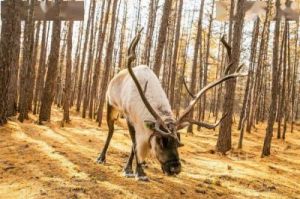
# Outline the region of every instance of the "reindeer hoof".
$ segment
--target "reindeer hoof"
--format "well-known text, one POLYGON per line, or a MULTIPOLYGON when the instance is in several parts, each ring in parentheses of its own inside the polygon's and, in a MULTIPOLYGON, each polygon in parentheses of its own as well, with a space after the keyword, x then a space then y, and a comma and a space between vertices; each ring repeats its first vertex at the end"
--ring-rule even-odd
POLYGON ((144 168, 148 168, 148 165, 145 161, 141 163, 142 167, 144 168))
POLYGON ((146 176, 140 176, 136 175, 136 180, 146 182, 150 181, 148 180, 150 179, 146 176))
POLYGON ((133 172, 134 171, 124 171, 124 177, 129 178, 134 178, 135 176, 133 172))
POLYGON ((100 156, 98 157, 96 162, 99 164, 103 164, 107 161, 106 160, 104 157, 100 156))

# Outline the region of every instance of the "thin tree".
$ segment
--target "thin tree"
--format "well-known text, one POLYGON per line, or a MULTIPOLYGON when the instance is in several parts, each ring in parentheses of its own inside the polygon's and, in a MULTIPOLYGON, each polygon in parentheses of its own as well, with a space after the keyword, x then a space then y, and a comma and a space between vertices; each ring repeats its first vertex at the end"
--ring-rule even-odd
POLYGON ((43 21, 42 26, 43 26, 42 33, 42 40, 40 49, 39 64, 38 63, 37 77, 34 95, 33 103, 34 105, 33 114, 36 114, 38 111, 38 102, 40 101, 41 97, 41 95, 44 83, 46 59, 46 51, 47 42, 46 42, 48 38, 47 37, 47 22, 45 21, 43 21))
POLYGON ((158 4, 159 0, 150 0, 148 10, 149 10, 147 27, 145 44, 144 47, 142 55, 142 64, 144 64, 149 65, 150 63, 151 52, 153 36, 155 25, 158 6, 158 4))
POLYGON ((172 4, 172 0, 165 0, 163 11, 163 13, 160 26, 156 49, 155 58, 153 69, 155 74, 159 77, 161 66, 163 51, 166 40, 167 34, 168 23, 169 17, 171 10, 172 4))
MULTIPOLYGON (((89 115, 93 117, 94 115, 95 104, 96 94, 98 91, 99 84, 99 80, 101 68, 102 57, 104 45, 107 29, 109 17, 110 10, 111 4, 111 0, 108 0, 107 4, 106 13, 103 22, 101 18, 101 20, 99 28, 98 48, 97 49, 96 62, 93 77, 93 81, 91 89, 91 97, 90 102, 89 115)), ((104 8, 105 4, 102 4, 103 8, 104 8)))
POLYGON ((36 78, 37 74, 36 73, 37 59, 39 48, 38 50, 40 37, 41 21, 38 21, 36 25, 36 31, 34 39, 33 55, 32 62, 32 66, 31 82, 34 82, 34 86, 29 90, 28 109, 31 111, 33 110, 32 107, 33 103, 34 93, 36 85, 36 78))
POLYGON ((63 108, 64 112, 63 117, 63 122, 69 123, 70 121, 70 114, 69 114, 71 95, 71 85, 72 63, 72 52, 73 44, 72 46, 73 30, 73 21, 69 22, 68 32, 67 41, 67 49, 66 68, 65 76, 64 101, 63 108))
MULTIPOLYGON (((202 47, 202 23, 204 11, 204 8, 205 0, 203 0, 201 4, 197 26, 197 31, 193 57, 192 67, 191 80, 190 87, 189 89, 191 93, 195 93, 195 87, 194 85, 196 84, 197 78, 196 79, 198 61, 199 51, 202 47)), ((189 125, 187 132, 192 133, 193 131, 192 125, 193 124, 189 125)), ((189 117, 192 118, 193 118, 194 112, 194 110, 193 109, 190 113, 189 117)), ((200 63, 200 70, 202 67, 202 63, 200 63)))
POLYGON ((170 103, 172 108, 174 108, 175 100, 175 89, 176 79, 177 63, 179 48, 180 36, 181 24, 182 16, 183 4, 183 0, 179 0, 179 4, 177 14, 176 30, 175 34, 175 38, 174 43, 175 41, 174 48, 173 56, 172 59, 171 72, 170 95, 170 103))
POLYGON ((104 65, 105 66, 103 76, 101 82, 101 87, 100 85, 101 91, 100 102, 98 110, 98 118, 99 126, 101 126, 102 122, 103 110, 105 99, 105 95, 108 83, 109 77, 109 73, 111 68, 112 60, 113 49, 112 46, 114 46, 114 41, 116 17, 116 13, 118 2, 118 0, 113 0, 112 14, 111 21, 110 33, 106 51, 106 55, 104 65))
POLYGON ((29 103, 30 95, 32 89, 33 91, 32 82, 32 75, 34 70, 33 63, 33 59, 34 37, 34 23, 33 19, 34 9, 34 5, 35 1, 31 0, 29 5, 28 12, 25 25, 24 43, 23 60, 21 79, 20 84, 21 82, 21 88, 22 92, 20 94, 19 110, 20 114, 19 113, 18 119, 21 123, 25 120, 23 119, 28 119, 29 103))
POLYGON ((86 112, 90 97, 89 96, 89 89, 90 79, 90 75, 92 68, 93 55, 93 51, 94 47, 93 48, 94 34, 94 24, 95 16, 96 0, 94 0, 90 3, 92 3, 91 12, 91 16, 90 14, 91 20, 90 36, 89 41, 89 51, 87 67, 85 75, 85 85, 83 89, 83 93, 82 93, 84 97, 83 100, 83 104, 82 117, 85 118, 86 116, 86 112))
POLYGON ((70 106, 73 106, 76 94, 78 82, 79 74, 80 71, 79 70, 80 58, 82 42, 83 28, 84 24, 85 23, 81 22, 79 30, 79 34, 78 37, 76 50, 75 57, 75 61, 73 65, 74 68, 73 73, 72 90, 70 106))
POLYGON ((264 143, 261 156, 263 157, 271 155, 270 154, 271 146, 271 142, 273 134, 273 128, 276 117, 277 96, 278 88, 278 53, 279 45, 280 25, 280 13, 279 15, 280 7, 280 0, 276 0, 276 21, 274 33, 273 46, 272 70, 272 79, 271 98, 271 102, 269 110, 269 114, 264 143))
POLYGON ((85 40, 82 52, 82 57, 80 65, 80 70, 78 84, 77 102, 76 103, 76 111, 79 112, 80 110, 82 98, 82 91, 83 81, 84 69, 86 58, 88 44, 89 38, 90 28, 92 17, 91 18, 92 10, 92 4, 90 4, 89 12, 86 29, 85 32, 85 40))

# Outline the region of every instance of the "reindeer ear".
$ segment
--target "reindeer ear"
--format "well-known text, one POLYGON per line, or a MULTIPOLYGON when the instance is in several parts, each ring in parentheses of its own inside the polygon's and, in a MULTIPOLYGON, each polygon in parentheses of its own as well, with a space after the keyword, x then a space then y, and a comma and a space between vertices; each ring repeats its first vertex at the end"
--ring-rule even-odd
POLYGON ((155 122, 147 120, 145 120, 144 123, 147 128, 151 130, 154 130, 155 128, 155 122))

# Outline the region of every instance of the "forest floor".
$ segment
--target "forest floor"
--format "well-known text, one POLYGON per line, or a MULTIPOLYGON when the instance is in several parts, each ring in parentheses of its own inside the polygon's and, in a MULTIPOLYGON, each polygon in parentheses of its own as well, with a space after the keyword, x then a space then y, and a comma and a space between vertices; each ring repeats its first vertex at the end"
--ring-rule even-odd
MULTIPOLYGON (((131 147, 130 139, 123 123, 119 122, 108 152, 106 165, 98 165, 95 160, 104 143, 107 133, 107 128, 98 128, 96 123, 88 119, 82 119, 79 114, 72 113, 72 123, 60 128, 60 121, 63 115, 58 109, 54 109, 52 115, 52 122, 42 126, 35 123, 37 118, 32 115, 30 120, 22 124, 14 118, 4 127, 0 127, 0 198, 6 199, 27 198, 151 198, 277 198, 300 198, 300 124, 296 125, 294 134, 288 133, 286 141, 273 139, 272 148, 272 157, 261 159, 260 155, 265 131, 265 125, 260 125, 250 134, 246 133, 244 140, 244 147, 243 151, 234 149, 226 157, 214 152, 218 132, 203 129, 190 136, 183 135, 182 139, 185 146, 180 149, 183 166, 183 171, 178 177, 167 177, 161 172, 160 167, 152 157, 147 160, 148 166, 146 172, 150 178, 150 182, 141 182, 122 176, 122 169, 125 163, 131 147)), ((236 149, 239 134, 238 131, 233 131, 233 145, 236 149)))

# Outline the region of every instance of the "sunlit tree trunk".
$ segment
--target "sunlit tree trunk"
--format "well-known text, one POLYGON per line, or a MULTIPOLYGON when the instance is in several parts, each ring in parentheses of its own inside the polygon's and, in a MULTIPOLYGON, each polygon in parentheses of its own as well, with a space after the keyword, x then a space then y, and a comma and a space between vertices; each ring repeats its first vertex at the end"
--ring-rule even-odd
POLYGON ((107 47, 105 60, 104 68, 105 66, 103 76, 101 82, 101 87, 100 85, 101 91, 100 102, 98 110, 98 119, 99 125, 100 127, 102 123, 103 109, 105 101, 105 97, 106 91, 108 85, 109 75, 111 67, 113 50, 112 46, 114 46, 114 35, 116 19, 116 13, 118 2, 118 0, 113 0, 112 16, 111 21, 110 33, 107 47))
MULTIPOLYGON (((205 1, 203 0, 201 4, 197 26, 197 30, 196 39, 194 47, 194 51, 193 58, 192 66, 191 81, 189 90, 193 93, 195 93, 195 86, 197 78, 196 79, 197 72, 197 68, 199 52, 199 48, 201 51, 202 45, 202 21, 205 1)), ((187 132, 188 132, 192 133, 193 131, 192 125, 189 125, 187 132)), ((193 118, 194 112, 194 110, 192 110, 189 116, 191 118, 193 118)), ((200 63, 200 71, 201 69, 202 63, 201 65, 200 63)))
POLYGON ((82 117, 85 118, 86 116, 86 112, 89 102, 90 97, 89 96, 89 90, 90 78, 90 74, 92 69, 93 57, 93 53, 94 45, 93 47, 94 35, 94 20, 95 16, 96 0, 94 0, 90 3, 92 3, 91 12, 92 12, 90 16, 91 18, 91 27, 90 32, 89 47, 89 51, 87 67, 85 75, 85 82, 83 90, 83 94, 84 98, 83 103, 82 117))
POLYGON ((73 28, 73 22, 70 22, 69 25, 68 29, 67 44, 67 48, 66 67, 65 78, 64 99, 63 108, 64 112, 63 117, 63 122, 69 123, 70 121, 70 115, 69 111, 70 107, 71 89, 71 84, 72 84, 71 80, 72 68, 72 50, 73 44, 72 46, 73 28))
POLYGON ((35 89, 33 103, 34 105, 33 114, 36 114, 38 111, 38 103, 40 102, 42 94, 42 91, 44 86, 45 72, 46 59, 46 55, 47 47, 46 49, 48 39, 47 32, 48 27, 46 21, 43 21, 42 40, 40 49, 39 64, 38 63, 37 77, 35 89))
MULTIPOLYGON (((91 94, 90 105, 89 114, 93 116, 91 117, 94 117, 94 113, 95 109, 96 106, 95 101, 97 94, 99 85, 99 81, 101 68, 102 57, 105 39, 107 30, 109 15, 110 14, 111 0, 108 0, 107 5, 106 11, 103 23, 104 24, 100 23, 101 30, 100 28, 99 30, 98 47, 97 51, 96 62, 93 77, 93 81, 91 89, 91 94)), ((104 6, 106 5, 101 5, 104 6)))
POLYGON ((20 83, 21 89, 20 96, 19 109, 20 115, 19 113, 18 119, 21 123, 22 122, 26 119, 28 119, 30 93, 33 88, 32 85, 32 75, 34 71, 33 63, 33 59, 34 37, 34 23, 33 19, 34 9, 34 4, 35 2, 36 1, 32 0, 28 9, 26 22, 25 23, 24 43, 23 60, 21 79, 20 83))
POLYGON ((276 116, 277 95, 278 89, 278 52, 279 44, 280 24, 280 17, 279 13, 280 5, 280 0, 276 0, 276 21, 274 33, 273 46, 273 50, 272 71, 272 79, 271 98, 271 102, 269 110, 269 115, 264 143, 262 151, 262 157, 270 155, 271 143, 272 138, 273 134, 273 128, 276 116))
POLYGON ((76 104, 76 111, 79 112, 80 110, 82 98, 83 92, 82 94, 83 81, 84 69, 86 58, 88 44, 89 38, 90 28, 92 17, 91 18, 92 10, 92 4, 90 4, 88 19, 87 24, 85 32, 85 37, 84 46, 82 52, 82 56, 80 65, 80 69, 78 85, 77 101, 76 104))
MULTIPOLYGON (((227 116, 220 125, 219 134, 216 147, 218 151, 224 154, 231 149, 231 134, 233 119, 234 98, 235 94, 236 84, 236 79, 230 80, 225 83, 226 92, 225 95, 225 100, 223 104, 223 115, 227 113, 227 116)), ((245 0, 239 0, 237 4, 237 11, 236 18, 234 26, 234 30, 232 46, 232 58, 229 63, 233 62, 233 64, 229 72, 231 73, 235 71, 239 65, 240 53, 241 52, 240 48, 242 36, 242 31, 244 22, 244 18, 245 14, 244 8, 245 0)))
POLYGON ((156 49, 154 64, 153 69, 155 74, 159 77, 160 73, 162 58, 164 46, 166 41, 168 24, 169 16, 171 11, 172 5, 172 0, 165 0, 163 11, 163 15, 162 17, 160 26, 158 39, 156 49))
POLYGON ((177 63, 179 48, 179 44, 181 25, 182 14, 183 6, 183 0, 179 0, 179 4, 177 14, 177 20, 176 27, 175 38, 174 42, 175 42, 174 50, 172 60, 171 70, 171 74, 170 93, 170 103, 172 108, 174 109, 175 103, 175 89, 176 79, 177 63))

